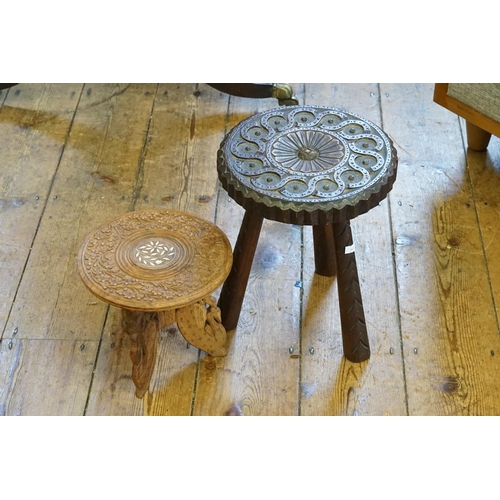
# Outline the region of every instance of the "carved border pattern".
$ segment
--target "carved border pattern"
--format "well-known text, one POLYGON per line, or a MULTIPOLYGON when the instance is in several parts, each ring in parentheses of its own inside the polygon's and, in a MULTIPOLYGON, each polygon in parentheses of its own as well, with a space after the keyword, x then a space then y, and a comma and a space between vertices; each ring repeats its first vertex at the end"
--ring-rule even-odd
POLYGON ((355 114, 332 108, 317 106, 288 106, 258 114, 243 121, 230 132, 221 146, 225 162, 229 171, 243 187, 271 198, 310 203, 340 200, 353 197, 385 178, 389 167, 394 163, 391 141, 379 127, 355 114))
POLYGON ((137 303, 138 308, 147 310, 148 303, 153 311, 160 307, 168 308, 177 306, 179 302, 198 300, 207 294, 207 287, 212 291, 222 282, 229 270, 231 258, 231 247, 224 234, 214 225, 195 217, 176 211, 147 210, 126 214, 100 227, 90 235, 82 246, 79 257, 82 269, 87 277, 84 281, 91 291, 99 296, 110 295, 117 304, 130 307, 133 302, 137 303), (124 255, 128 253, 132 254, 143 234, 151 235, 156 234, 176 243, 185 253, 178 266, 146 269, 131 265, 124 255))

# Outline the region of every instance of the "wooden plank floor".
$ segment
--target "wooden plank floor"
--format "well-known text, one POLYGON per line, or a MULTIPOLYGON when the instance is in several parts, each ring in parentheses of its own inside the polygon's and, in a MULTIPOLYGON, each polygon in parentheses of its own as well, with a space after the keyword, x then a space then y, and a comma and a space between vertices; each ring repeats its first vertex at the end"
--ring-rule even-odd
POLYGON ((129 210, 159 207, 186 210, 220 225, 234 245, 244 211, 217 184, 216 152, 225 132, 249 115, 276 106, 278 102, 230 97, 201 84, 22 84, 0 92, 0 415, 500 415, 500 356, 499 316, 500 296, 500 238, 498 234, 500 179, 500 139, 493 138, 485 154, 466 150, 464 121, 432 102, 433 84, 292 84, 301 103, 329 105, 351 110, 378 124, 393 138, 400 157, 398 179, 387 201, 352 223, 372 354, 370 361, 355 365, 343 358, 335 279, 315 276, 311 229, 265 221, 237 331, 230 335, 228 356, 213 361, 185 342, 175 327, 160 331, 158 357, 149 392, 141 401, 134 396, 128 338, 122 334, 119 310, 95 299, 82 285, 76 270, 76 252, 87 233, 102 222, 129 210))

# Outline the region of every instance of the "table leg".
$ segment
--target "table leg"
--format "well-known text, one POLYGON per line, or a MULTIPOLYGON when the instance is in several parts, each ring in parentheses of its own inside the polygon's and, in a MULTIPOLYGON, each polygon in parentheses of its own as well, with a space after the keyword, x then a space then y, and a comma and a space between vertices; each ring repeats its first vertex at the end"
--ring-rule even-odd
POLYGON ((160 329, 168 327, 172 325, 176 322, 175 309, 171 310, 161 311, 158 311, 158 325, 159 331, 160 329))
POLYGON ((130 356, 133 364, 132 374, 132 378, 136 388, 136 396, 141 399, 148 390, 156 359, 158 330, 158 322, 157 313, 153 312, 139 312, 122 309, 122 313, 124 326, 124 331, 130 336, 131 342, 130 356))
POLYGON ((332 224, 335 242, 339 299, 344 354, 347 359, 353 362, 361 362, 370 358, 370 350, 359 281, 350 224, 349 220, 332 224))
POLYGON ((332 224, 327 224, 323 225, 312 225, 314 246, 315 268, 316 274, 323 276, 331 277, 336 275, 335 246, 334 242, 333 229, 332 224))
POLYGON ((466 120, 466 126, 468 146, 471 149, 475 151, 485 151, 487 148, 491 138, 492 134, 484 130, 470 122, 466 120))
POLYGON ((221 313, 213 297, 208 296, 204 299, 176 311, 176 319, 179 330, 187 342, 215 357, 220 356, 224 356, 228 353, 225 346, 226 342, 226 331, 221 322, 221 313))
POLYGON ((222 318, 222 322, 227 331, 234 330, 237 326, 245 293, 251 268, 263 221, 263 217, 258 215, 252 215, 247 211, 244 216, 240 229, 239 235, 233 253, 233 262, 231 271, 223 286, 218 304, 221 310, 222 318))

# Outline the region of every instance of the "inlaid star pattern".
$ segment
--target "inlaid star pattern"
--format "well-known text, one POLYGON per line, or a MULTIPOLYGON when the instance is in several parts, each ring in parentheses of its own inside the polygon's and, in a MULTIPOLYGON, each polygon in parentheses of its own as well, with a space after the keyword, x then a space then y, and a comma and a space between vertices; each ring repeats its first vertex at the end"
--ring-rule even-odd
POLYGON ((175 254, 174 246, 169 246, 162 242, 158 241, 150 241, 149 243, 136 247, 135 256, 138 262, 148 266, 155 267, 164 264, 172 259, 175 254))

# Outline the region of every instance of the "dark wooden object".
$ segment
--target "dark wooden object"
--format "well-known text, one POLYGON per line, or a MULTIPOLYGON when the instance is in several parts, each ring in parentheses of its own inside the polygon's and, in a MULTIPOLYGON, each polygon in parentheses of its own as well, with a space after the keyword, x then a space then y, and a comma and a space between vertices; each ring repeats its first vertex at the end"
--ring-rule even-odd
POLYGON ((233 254, 233 266, 221 292, 218 305, 221 310, 222 324, 229 330, 236 328, 238 321, 255 252, 257 247, 259 237, 263 221, 263 217, 259 215, 254 215, 250 212, 246 212, 243 218, 238 237, 233 254))
POLYGON ((475 151, 483 151, 487 149, 492 135, 500 137, 500 124, 490 117, 483 114, 467 104, 447 94, 449 83, 436 83, 434 89, 434 101, 438 104, 460 116, 466 120, 466 126, 468 147, 475 151))
POLYGON ((338 269, 338 290, 344 353, 350 361, 362 361, 370 358, 370 351, 360 287, 350 225, 349 221, 333 223, 333 230, 336 247, 335 255, 338 269))
POLYGON ((329 223, 324 225, 316 225, 312 226, 313 232, 314 254, 316 267, 315 272, 319 275, 328 277, 332 277, 336 275, 336 269, 335 246, 333 230, 333 226, 329 223))
POLYGON ((231 246, 226 236, 219 228, 204 220, 186 213, 172 210, 145 210, 125 214, 103 225, 91 233, 82 245, 78 257, 78 268, 83 281, 89 290, 99 298, 122 309, 124 329, 131 338, 132 377, 136 388, 136 396, 142 398, 147 391, 155 364, 158 330, 176 322, 180 332, 189 343, 205 351, 212 356, 226 356, 226 332, 222 324, 220 311, 211 295, 228 275, 232 261, 231 246))
POLYGON ((287 84, 261 83, 208 83, 208 85, 215 89, 233 96, 249 98, 274 98, 278 99, 280 105, 294 105, 298 104, 298 99, 294 96, 292 87, 287 84))
POLYGON ((219 301, 224 326, 228 330, 236 329, 263 218, 287 223, 313 226, 316 273, 326 276, 334 276, 337 272, 344 352, 349 361, 360 362, 369 358, 370 352, 353 243, 349 221, 379 204, 391 189, 396 177, 397 167, 397 153, 387 135, 374 124, 357 115, 336 109, 318 106, 287 106, 260 113, 245 120, 231 130, 222 143, 218 153, 218 172, 220 181, 231 197, 246 210, 234 252, 233 267, 222 289, 219 301))

